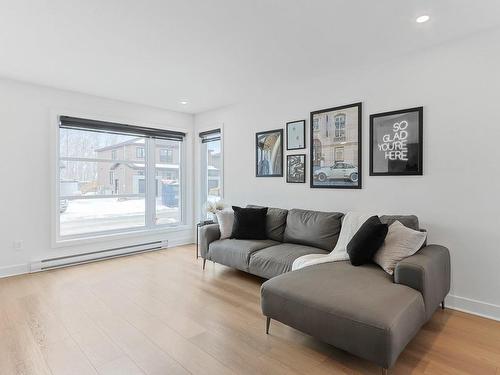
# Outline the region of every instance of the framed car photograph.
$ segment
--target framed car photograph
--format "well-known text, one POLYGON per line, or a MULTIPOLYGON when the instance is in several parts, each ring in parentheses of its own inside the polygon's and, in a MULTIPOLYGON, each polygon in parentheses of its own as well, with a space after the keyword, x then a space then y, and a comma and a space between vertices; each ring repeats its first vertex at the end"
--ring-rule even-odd
POLYGON ((283 129, 278 129, 274 130, 266 131, 256 133, 256 177, 283 177, 283 129))
POLYGON ((306 162, 305 164, 306 154, 298 154, 296 155, 287 155, 287 172, 286 179, 287 183, 305 183, 305 174, 306 162))
POLYGON ((412 108, 370 115, 370 176, 388 176, 423 175, 423 107, 412 108))
POLYGON ((362 121, 362 102, 311 112, 310 124, 311 128, 310 135, 310 188, 361 189, 361 179, 362 175, 361 171, 362 149, 361 139, 362 121))
POLYGON ((306 148, 305 141, 306 137, 305 132, 305 126, 306 120, 301 120, 299 121, 295 121, 286 123, 287 150, 295 150, 302 149, 306 148))

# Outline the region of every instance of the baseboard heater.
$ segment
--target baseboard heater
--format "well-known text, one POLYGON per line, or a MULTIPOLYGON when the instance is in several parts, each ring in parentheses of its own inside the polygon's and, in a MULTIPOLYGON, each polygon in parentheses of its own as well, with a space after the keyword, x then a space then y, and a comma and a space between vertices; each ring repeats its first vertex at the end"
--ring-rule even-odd
POLYGON ((153 241, 155 242, 150 242, 132 245, 101 250, 66 256, 44 259, 39 262, 32 263, 31 268, 31 272, 41 271, 64 267, 93 262, 114 258, 159 250, 168 246, 168 241, 153 241))

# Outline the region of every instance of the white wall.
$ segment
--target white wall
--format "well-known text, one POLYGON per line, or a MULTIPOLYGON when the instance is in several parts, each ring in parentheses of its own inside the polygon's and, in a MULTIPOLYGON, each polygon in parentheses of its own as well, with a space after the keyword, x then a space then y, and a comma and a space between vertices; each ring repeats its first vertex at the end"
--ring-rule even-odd
POLYGON ((357 69, 284 87, 272 88, 234 106, 194 116, 196 127, 208 127, 212 124, 224 123, 225 199, 228 203, 239 205, 251 203, 273 206, 345 211, 352 210, 386 213, 414 213, 421 219, 421 226, 428 229, 430 242, 448 246, 452 255, 452 289, 448 304, 466 310, 500 319, 500 217, 499 213, 500 173, 500 50, 498 46, 500 32, 496 31, 466 39, 409 56, 390 56, 390 63, 357 69), (308 127, 310 111, 363 101, 363 190, 310 189, 308 184, 287 184, 284 178, 255 178, 255 132, 283 127, 288 120, 307 119, 308 127), (424 105, 424 175, 416 177, 368 177, 369 114, 412 107, 424 105))
POLYGON ((193 158, 192 137, 194 118, 190 115, 96 97, 6 80, 0 80, 1 164, 0 205, 0 276, 17 273, 27 272, 29 263, 48 258, 102 249, 160 239, 169 241, 170 245, 193 242, 192 218, 193 206, 193 158), (186 141, 187 169, 187 219, 188 227, 180 231, 159 233, 153 236, 127 237, 90 244, 52 248, 51 238, 52 226, 51 220, 52 172, 53 165, 54 131, 57 125, 55 113, 59 112, 66 114, 80 114, 99 119, 121 121, 154 126, 184 129, 189 134, 186 141), (24 240, 24 248, 20 250, 13 249, 13 241, 24 240))

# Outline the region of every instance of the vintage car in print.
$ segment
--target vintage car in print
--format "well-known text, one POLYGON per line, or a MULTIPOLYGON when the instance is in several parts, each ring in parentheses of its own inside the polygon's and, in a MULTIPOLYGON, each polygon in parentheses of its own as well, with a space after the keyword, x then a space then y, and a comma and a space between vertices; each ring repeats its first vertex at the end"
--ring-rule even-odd
POLYGON ((315 179, 321 182, 324 182, 330 179, 339 179, 348 180, 352 182, 358 182, 358 168, 351 164, 343 162, 336 162, 333 166, 329 166, 321 167, 315 170, 313 174, 314 178, 315 179))

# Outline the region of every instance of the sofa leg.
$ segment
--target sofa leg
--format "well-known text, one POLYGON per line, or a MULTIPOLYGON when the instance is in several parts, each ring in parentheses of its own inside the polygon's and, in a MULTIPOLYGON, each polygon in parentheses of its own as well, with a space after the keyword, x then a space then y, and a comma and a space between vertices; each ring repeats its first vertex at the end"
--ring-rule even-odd
POLYGON ((382 374, 384 375, 388 375, 388 369, 386 368, 382 368, 382 374))
POLYGON ((266 334, 269 334, 269 330, 270 326, 271 318, 267 317, 266 318, 266 334))
POLYGON ((441 307, 443 311, 445 308, 445 301, 443 300, 441 303, 441 307))
POLYGON ((203 270, 205 270, 206 260, 204 257, 203 262, 203 270))

